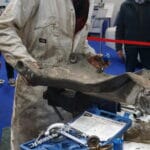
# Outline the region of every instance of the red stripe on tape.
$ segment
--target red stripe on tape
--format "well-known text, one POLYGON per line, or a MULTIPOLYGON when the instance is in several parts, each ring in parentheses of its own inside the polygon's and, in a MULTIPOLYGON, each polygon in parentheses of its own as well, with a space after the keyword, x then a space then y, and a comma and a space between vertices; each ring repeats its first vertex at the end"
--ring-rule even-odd
POLYGON ((123 40, 117 40, 104 38, 92 37, 90 37, 86 38, 90 41, 104 42, 120 43, 121 44, 135 45, 148 46, 150 46, 150 42, 137 41, 123 40))

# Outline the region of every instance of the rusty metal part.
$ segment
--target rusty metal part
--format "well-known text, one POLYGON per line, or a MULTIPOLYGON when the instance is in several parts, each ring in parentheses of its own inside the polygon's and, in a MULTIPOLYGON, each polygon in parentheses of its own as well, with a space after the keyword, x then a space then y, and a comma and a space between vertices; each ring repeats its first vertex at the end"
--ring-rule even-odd
POLYGON ((125 133, 124 138, 126 141, 136 142, 141 143, 146 143, 150 144, 150 121, 148 121, 136 120, 131 128, 125 133))
POLYGON ((100 150, 100 139, 96 136, 91 136, 91 138, 90 136, 87 142, 87 143, 89 150, 100 150))
POLYGON ((96 136, 91 136, 91 138, 90 136, 87 142, 87 143, 89 150, 112 150, 113 146, 111 144, 103 146, 100 146, 100 139, 96 136))
POLYGON ((74 63, 72 64, 77 63, 78 59, 77 55, 75 53, 71 53, 69 57, 69 59, 70 63, 74 63))
POLYGON ((109 144, 111 145, 107 145, 100 148, 100 150, 113 150, 113 145, 109 144))
POLYGON ((47 86, 70 89, 77 91, 96 97, 113 101, 126 103, 130 105, 135 105, 140 108, 143 112, 150 114, 149 108, 150 104, 150 96, 149 92, 142 92, 150 90, 150 70, 143 70, 137 73, 127 73, 117 76, 113 76, 103 73, 97 73, 96 68, 89 64, 87 60, 88 57, 82 54, 78 54, 78 59, 77 63, 72 64, 64 61, 61 62, 56 65, 51 65, 51 61, 47 62, 39 62, 43 65, 41 69, 37 69, 31 65, 33 63, 25 62, 17 62, 16 69, 26 78, 27 78, 31 85, 35 86, 40 85, 47 86), (147 105, 142 105, 146 102, 147 105), (145 111, 145 106, 146 108, 147 111, 145 111))

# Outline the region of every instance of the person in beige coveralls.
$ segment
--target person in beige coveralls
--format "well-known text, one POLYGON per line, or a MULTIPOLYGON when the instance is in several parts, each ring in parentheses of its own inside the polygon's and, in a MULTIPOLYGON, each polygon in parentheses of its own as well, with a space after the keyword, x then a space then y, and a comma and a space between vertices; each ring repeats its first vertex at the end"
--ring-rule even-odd
MULTIPOLYGON (((15 67, 17 61, 29 62, 38 68, 38 61, 44 61, 49 62, 50 59, 54 64, 63 59, 68 59, 71 52, 81 52, 85 53, 94 52, 94 51, 87 43, 86 39, 91 20, 91 15, 92 15, 94 0, 84 0, 84 3, 80 4, 80 2, 76 0, 11 0, 11 1, 1 17, 0 18, 0 50, 3 54, 8 63, 15 67)), ((43 99, 43 92, 45 91, 46 87, 39 86, 33 87, 25 82, 24 77, 19 75, 17 79, 17 83, 16 87, 15 98, 13 109, 13 115, 11 131, 11 150, 18 150, 20 144, 29 140, 37 136, 41 130, 45 129, 52 123, 60 121, 59 117, 55 112, 52 107, 48 106, 46 102, 43 99)), ((70 118, 70 114, 61 109, 61 112, 66 120, 70 118)))

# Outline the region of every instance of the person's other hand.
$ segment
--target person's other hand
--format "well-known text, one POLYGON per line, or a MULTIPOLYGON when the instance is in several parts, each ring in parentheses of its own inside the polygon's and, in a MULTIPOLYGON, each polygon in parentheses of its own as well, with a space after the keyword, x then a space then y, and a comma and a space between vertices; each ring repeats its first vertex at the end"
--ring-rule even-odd
MULTIPOLYGON (((26 75, 22 75, 22 78, 24 81, 28 86, 32 86, 32 77, 33 77, 31 72, 31 75, 25 74, 26 75)), ((40 63, 36 62, 28 62, 31 68, 38 69, 41 69, 42 68, 40 63)), ((31 70, 32 70, 33 69, 31 69, 31 70)))
POLYGON ((123 50, 118 50, 117 53, 120 58, 124 57, 123 50))
POLYGON ((125 57, 123 51, 124 50, 118 50, 117 53, 119 57, 120 58, 124 61, 125 61, 125 57))
POLYGON ((87 61, 97 69, 98 69, 103 66, 100 65, 102 65, 101 61, 102 63, 102 56, 100 55, 92 55, 90 56, 89 56, 87 60, 89 60, 87 61))

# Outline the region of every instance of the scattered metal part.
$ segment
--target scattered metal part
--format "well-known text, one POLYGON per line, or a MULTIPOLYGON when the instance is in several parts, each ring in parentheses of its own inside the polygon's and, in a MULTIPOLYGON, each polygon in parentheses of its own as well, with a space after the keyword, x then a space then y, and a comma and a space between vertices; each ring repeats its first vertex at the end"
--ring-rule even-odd
POLYGON ((100 150, 100 139, 96 136, 91 136, 91 138, 90 136, 87 142, 87 143, 89 150, 100 150))
POLYGON ((62 129, 65 125, 62 123, 56 123, 51 125, 50 125, 45 132, 44 135, 47 136, 51 134, 52 130, 56 129, 59 130, 57 129, 62 129))
POLYGON ((102 68, 98 68, 97 71, 98 73, 102 73, 104 70, 103 66, 102 68))
POLYGON ((70 139, 82 145, 87 147, 87 142, 84 140, 82 140, 66 132, 62 130, 60 130, 60 134, 61 134, 70 139))
POLYGON ((59 137, 60 133, 59 135, 58 129, 59 130, 64 127, 64 124, 62 123, 55 123, 57 124, 53 124, 49 126, 45 132, 42 131, 39 135, 34 142, 29 145, 31 147, 29 148, 34 148, 41 144, 45 143, 46 142, 54 139, 59 137))
POLYGON ((37 140, 29 145, 30 148, 35 148, 40 145, 46 142, 58 137, 58 134, 53 134, 48 136, 47 136, 43 138, 37 140))
POLYGON ((133 110, 131 111, 135 110, 135 106, 123 104, 122 102, 121 107, 121 108, 129 110, 133 110))
POLYGON ((136 110, 133 114, 134 118, 138 118, 142 116, 143 116, 143 114, 140 110, 136 110))
POLYGON ((88 138, 90 139, 87 140, 88 149, 91 150, 112 150, 113 146, 112 144, 107 145, 103 146, 100 145, 100 139, 96 136, 92 136, 88 138))
POLYGON ((107 145, 100 147, 100 150, 113 150, 113 145, 109 144, 110 145, 107 145))
POLYGON ((73 63, 77 63, 78 59, 77 55, 75 53, 71 53, 69 57, 69 59, 70 63, 75 64, 73 63))
POLYGON ((42 131, 35 140, 34 144, 35 143, 39 143, 38 142, 44 135, 44 131, 42 131))
POLYGON ((124 140, 127 141, 139 143, 145 143, 149 144, 150 142, 150 121, 146 122, 148 121, 143 121, 139 119, 137 120, 135 120, 132 127, 126 132, 124 136, 124 140))
POLYGON ((141 109, 143 113, 148 114, 150 115, 150 89, 146 89, 144 88, 140 91, 142 92, 139 92, 136 102, 137 107, 139 107, 140 111, 141 109))
POLYGON ((137 108, 134 106, 121 105, 121 109, 126 112, 128 112, 132 114, 135 119, 136 117, 136 119, 142 116, 143 116, 143 112, 138 108, 137 108))

